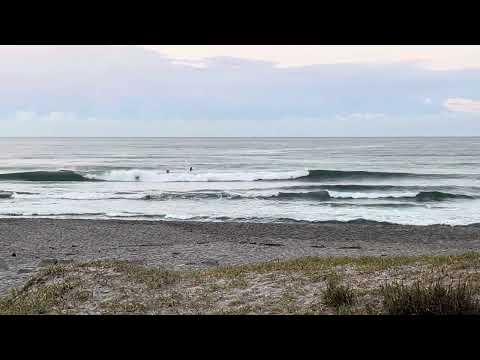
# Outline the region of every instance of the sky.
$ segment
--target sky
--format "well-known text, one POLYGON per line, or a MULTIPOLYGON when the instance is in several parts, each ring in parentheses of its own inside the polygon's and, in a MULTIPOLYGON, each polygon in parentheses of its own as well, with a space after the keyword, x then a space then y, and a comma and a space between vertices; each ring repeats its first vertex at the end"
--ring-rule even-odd
POLYGON ((284 136, 480 136, 480 46, 382 46, 226 45, 50 46, 4 46, 0 47, 0 136, 284 136))

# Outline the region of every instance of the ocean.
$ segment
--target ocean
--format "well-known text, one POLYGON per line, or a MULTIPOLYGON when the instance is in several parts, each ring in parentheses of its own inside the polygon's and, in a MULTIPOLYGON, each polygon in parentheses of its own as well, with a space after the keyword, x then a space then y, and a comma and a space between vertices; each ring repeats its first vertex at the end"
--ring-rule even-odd
POLYGON ((480 222, 480 138, 466 138, 0 138, 0 218, 25 217, 153 220, 238 221, 269 222, 361 222, 370 221, 420 225, 437 224, 463 225, 480 222))

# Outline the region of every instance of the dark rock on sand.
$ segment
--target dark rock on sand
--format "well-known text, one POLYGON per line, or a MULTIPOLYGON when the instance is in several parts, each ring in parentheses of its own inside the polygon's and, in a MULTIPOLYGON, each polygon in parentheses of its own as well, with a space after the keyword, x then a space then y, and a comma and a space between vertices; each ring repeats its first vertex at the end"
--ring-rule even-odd
POLYGON ((216 260, 212 260, 214 259, 210 260, 202 261, 203 266, 204 265, 211 266, 218 266, 219 264, 220 263, 216 260))
POLYGON ((69 264, 73 262, 72 260, 67 260, 49 259, 45 259, 41 260, 38 266, 39 267, 46 267, 50 266, 55 265, 69 264))
POLYGON ((285 244, 275 243, 266 243, 248 242, 241 242, 239 243, 245 244, 256 245, 272 247, 280 247, 285 246, 285 244))

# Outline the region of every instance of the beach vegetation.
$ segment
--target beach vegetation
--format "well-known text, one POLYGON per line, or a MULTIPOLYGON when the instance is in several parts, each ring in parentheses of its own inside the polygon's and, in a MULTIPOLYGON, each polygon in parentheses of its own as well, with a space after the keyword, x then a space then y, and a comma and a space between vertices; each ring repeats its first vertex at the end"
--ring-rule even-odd
POLYGON ((335 276, 330 276, 327 280, 327 284, 326 288, 323 293, 323 302, 326 306, 331 307, 342 313, 345 313, 347 309, 355 304, 356 298, 355 292, 349 286, 343 285, 339 283, 339 279, 335 276))
MULTIPOLYGON (((38 315, 50 313, 55 313, 63 307, 65 296, 74 289, 75 289, 78 283, 74 281, 68 280, 55 284, 46 284, 37 287, 33 290, 29 291, 29 288, 26 287, 18 291, 14 290, 10 295, 4 298, 0 299, 0 314, 13 315, 23 315, 27 314, 38 315)), ((85 300, 84 296, 81 300, 85 300)))
POLYGON ((83 263, 57 264, 39 270, 21 287, 0 298, 0 314, 313 314, 381 314, 404 315, 480 314, 480 256, 475 253, 448 256, 317 258, 313 257, 248 265, 218 267, 210 269, 176 271, 164 268, 148 267, 141 263, 115 260, 106 260, 83 263))
POLYGON ((439 278, 429 284, 422 284, 418 280, 414 284, 408 285, 397 283, 383 286, 381 290, 383 297, 383 305, 386 313, 392 315, 450 315, 473 314, 480 314, 479 288, 466 281, 456 283, 452 281, 448 284, 444 284, 439 278))

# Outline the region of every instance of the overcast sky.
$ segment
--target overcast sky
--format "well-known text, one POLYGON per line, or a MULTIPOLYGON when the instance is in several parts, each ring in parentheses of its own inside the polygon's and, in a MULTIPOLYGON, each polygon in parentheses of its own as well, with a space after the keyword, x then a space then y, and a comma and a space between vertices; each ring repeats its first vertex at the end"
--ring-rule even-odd
POLYGON ((480 136, 480 46, 250 46, 150 45, 146 46, 0 46, 0 136, 453 136, 480 136))

